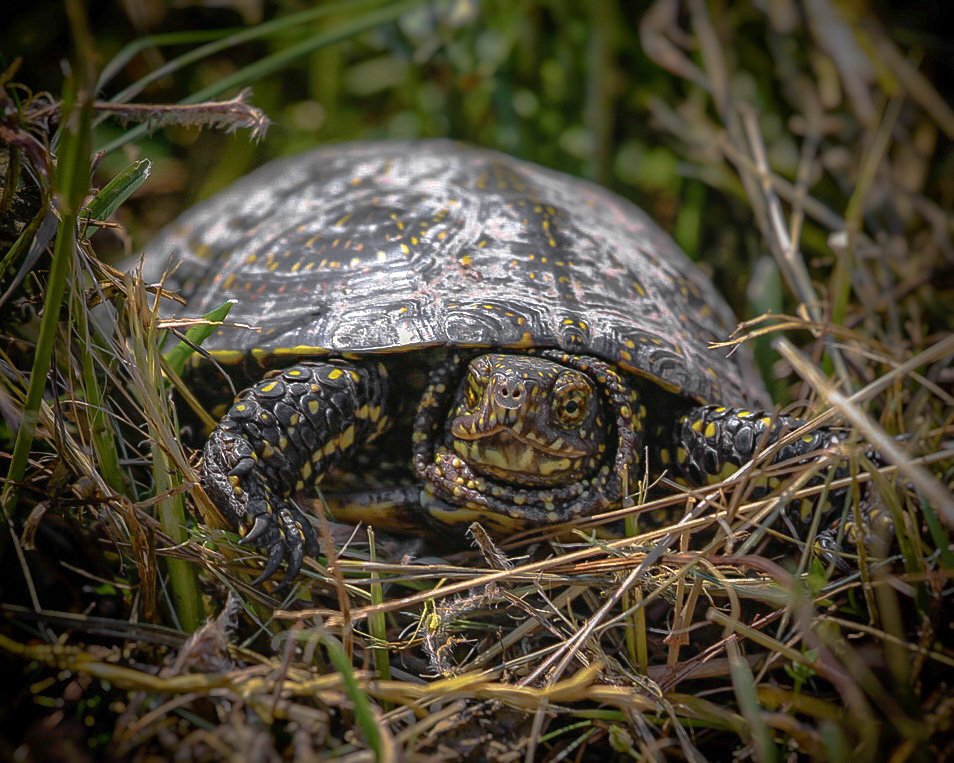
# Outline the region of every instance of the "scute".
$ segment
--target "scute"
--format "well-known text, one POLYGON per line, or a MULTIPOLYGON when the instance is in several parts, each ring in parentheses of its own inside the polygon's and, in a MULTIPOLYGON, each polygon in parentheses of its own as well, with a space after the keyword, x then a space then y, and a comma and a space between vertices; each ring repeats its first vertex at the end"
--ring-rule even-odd
POLYGON ((144 258, 157 278, 165 262, 180 261, 176 279, 189 300, 186 313, 199 316, 231 298, 238 300, 228 320, 256 328, 220 328, 203 346, 217 354, 380 353, 438 346, 525 348, 552 347, 575 353, 596 355, 697 400, 760 403, 766 398, 744 347, 730 356, 707 345, 726 338, 736 324, 731 311, 709 282, 668 237, 638 207, 595 185, 492 151, 436 140, 343 144, 270 163, 194 209, 154 240, 144 258))

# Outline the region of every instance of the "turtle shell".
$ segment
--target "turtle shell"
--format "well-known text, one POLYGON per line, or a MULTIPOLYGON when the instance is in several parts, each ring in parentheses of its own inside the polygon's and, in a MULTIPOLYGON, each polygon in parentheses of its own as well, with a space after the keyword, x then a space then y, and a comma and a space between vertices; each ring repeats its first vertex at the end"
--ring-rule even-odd
POLYGON ((599 186, 496 152, 443 140, 405 142, 365 142, 331 146, 271 162, 185 214, 151 243, 146 258, 155 277, 170 260, 180 263, 175 278, 187 298, 187 315, 201 315, 230 299, 236 300, 228 322, 208 339, 203 346, 223 362, 293 356, 407 352, 432 347, 560 348, 572 353, 595 355, 699 402, 762 403, 766 396, 746 352, 709 349, 709 343, 727 338, 736 318, 710 282, 641 209, 599 186))

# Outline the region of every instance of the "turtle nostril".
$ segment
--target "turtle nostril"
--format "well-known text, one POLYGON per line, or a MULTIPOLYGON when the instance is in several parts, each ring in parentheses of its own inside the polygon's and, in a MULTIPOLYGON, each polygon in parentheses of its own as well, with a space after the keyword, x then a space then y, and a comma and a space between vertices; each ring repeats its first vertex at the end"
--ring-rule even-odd
POLYGON ((514 409, 520 406, 522 401, 524 389, 522 384, 513 380, 501 378, 494 381, 494 396, 498 404, 507 409, 514 409))

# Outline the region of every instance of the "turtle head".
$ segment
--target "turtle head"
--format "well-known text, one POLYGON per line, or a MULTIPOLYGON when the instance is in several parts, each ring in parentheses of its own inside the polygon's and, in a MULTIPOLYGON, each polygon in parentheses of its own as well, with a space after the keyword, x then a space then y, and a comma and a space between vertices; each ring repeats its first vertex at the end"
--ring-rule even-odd
POLYGON ((583 479, 597 468, 611 433, 594 382, 579 370, 533 355, 485 354, 471 360, 459 385, 448 421, 446 444, 477 473, 489 478, 526 487, 563 485, 583 479))

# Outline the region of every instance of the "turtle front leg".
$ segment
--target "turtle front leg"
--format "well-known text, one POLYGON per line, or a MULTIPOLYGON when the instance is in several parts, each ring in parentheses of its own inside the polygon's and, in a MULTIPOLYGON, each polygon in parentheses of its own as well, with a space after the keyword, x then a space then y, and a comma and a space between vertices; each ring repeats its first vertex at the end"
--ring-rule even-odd
POLYGON ((202 485, 227 520, 244 536, 241 542, 264 550, 268 556, 267 564, 253 584, 258 584, 271 577, 285 559, 289 565, 282 586, 291 582, 299 570, 305 554, 317 555, 317 538, 312 525, 291 499, 292 495, 317 483, 327 470, 357 446, 370 441, 386 428, 387 373, 382 364, 329 361, 299 363, 243 391, 212 433, 205 446, 201 474, 202 485))
MULTIPOLYGON (((772 417, 769 413, 719 406, 702 406, 691 410, 678 420, 669 445, 662 448, 659 454, 662 464, 693 484, 701 485, 723 479, 754 458, 759 451, 776 442, 782 434, 798 429, 804 422, 789 416, 772 417)), ((840 436, 830 429, 822 427, 783 447, 772 459, 772 463, 810 457, 820 451, 838 445, 840 436)), ((847 526, 850 536, 868 539, 873 537, 866 528, 877 524, 878 537, 887 537, 894 529, 888 512, 871 513, 866 501, 862 508, 862 517, 865 528, 860 531, 850 518, 847 526)), ((848 490, 829 492, 827 505, 821 506, 814 502, 806 502, 801 505, 801 520, 807 522, 815 511, 836 508, 845 500, 848 490)), ((820 533, 815 543, 826 558, 833 559, 840 550, 834 539, 837 529, 837 523, 820 533)), ((837 479, 848 475, 847 468, 839 467, 835 473, 837 479)), ((878 462, 877 454, 869 453, 869 457, 878 462)), ((822 478, 816 477, 811 484, 817 484, 822 478)))
MULTIPOLYGON (((805 423, 790 416, 773 416, 766 412, 711 405, 694 408, 678 419, 668 446, 664 445, 660 453, 662 464, 694 484, 701 485, 723 479, 754 458, 757 452, 776 442, 783 433, 790 432, 805 423)), ((820 428, 781 449, 774 459, 773 464, 804 456, 838 444, 840 437, 830 429, 820 428)))

